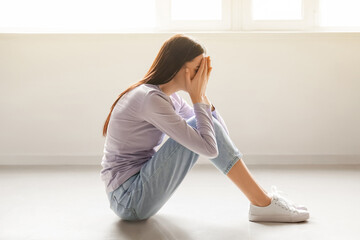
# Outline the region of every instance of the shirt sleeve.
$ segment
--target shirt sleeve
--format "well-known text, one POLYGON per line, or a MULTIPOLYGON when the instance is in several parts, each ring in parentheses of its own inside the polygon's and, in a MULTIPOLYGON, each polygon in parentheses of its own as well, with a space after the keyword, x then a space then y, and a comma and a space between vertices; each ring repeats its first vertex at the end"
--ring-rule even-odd
MULTIPOLYGON (((179 111, 180 116, 181 116, 186 120, 193 116, 194 116, 194 110, 182 97, 178 96, 179 99, 181 104, 181 107, 179 111)), ((215 110, 211 112, 214 117, 219 121, 224 128, 228 135, 230 136, 229 133, 228 129, 225 122, 218 111, 216 110, 218 109, 213 109, 215 110)))
POLYGON ((150 123, 168 136, 187 148, 197 153, 208 157, 213 158, 218 156, 218 149, 215 135, 213 119, 212 119, 211 114, 210 105, 203 103, 195 103, 193 110, 196 120, 197 129, 192 127, 193 126, 188 125, 185 119, 177 113, 169 101, 165 97, 155 93, 150 92, 146 96, 140 112, 142 115, 144 120, 150 123))

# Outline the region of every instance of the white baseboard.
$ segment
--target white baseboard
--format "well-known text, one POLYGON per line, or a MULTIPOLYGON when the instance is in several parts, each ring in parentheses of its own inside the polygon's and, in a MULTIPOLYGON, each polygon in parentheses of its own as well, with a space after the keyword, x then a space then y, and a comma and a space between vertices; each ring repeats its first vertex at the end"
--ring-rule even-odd
MULTIPOLYGON (((276 164, 281 165, 296 165, 339 164, 360 164, 360 155, 254 155, 245 155, 244 153, 243 160, 247 165, 272 165, 276 164)), ((102 155, 91 155, 87 156, 83 155, 75 156, 77 155, 0 155, 0 165, 97 165, 101 166, 102 155)), ((209 159, 200 156, 198 160, 197 164, 212 164, 209 159)))

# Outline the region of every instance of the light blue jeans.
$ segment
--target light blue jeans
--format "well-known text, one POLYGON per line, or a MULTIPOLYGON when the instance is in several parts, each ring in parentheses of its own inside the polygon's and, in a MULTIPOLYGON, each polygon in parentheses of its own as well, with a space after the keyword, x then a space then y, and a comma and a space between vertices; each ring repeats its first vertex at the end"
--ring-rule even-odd
MULTIPOLYGON (((137 221, 146 219, 157 213, 160 209, 172 195, 198 159, 199 155, 180 144, 171 138, 168 138, 165 142, 152 157, 152 158, 143 165, 139 172, 132 176, 116 189, 108 194, 108 198, 110 202, 110 207, 121 219, 131 221, 137 221)), ((233 166, 243 155, 234 144, 218 120, 213 116, 214 127, 219 153, 217 157, 209 159, 223 174, 227 174, 233 166)), ((196 128, 196 122, 195 115, 187 120, 188 125, 196 128)))

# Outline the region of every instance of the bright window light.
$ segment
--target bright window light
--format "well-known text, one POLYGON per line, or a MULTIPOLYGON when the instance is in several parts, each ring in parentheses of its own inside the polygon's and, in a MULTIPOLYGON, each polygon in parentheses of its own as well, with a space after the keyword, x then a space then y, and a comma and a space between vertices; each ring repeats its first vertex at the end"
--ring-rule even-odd
POLYGON ((252 16, 253 20, 299 20, 303 19, 302 8, 302 0, 252 0, 252 16))
POLYGON ((355 27, 353 26, 360 27, 360 0, 320 0, 320 26, 351 27, 355 27))
POLYGON ((171 0, 171 16, 172 20, 222 20, 222 0, 171 0))
POLYGON ((93 32, 104 31, 138 29, 144 29, 154 27, 156 22, 155 9, 155 0, 74 0, 0 0, 0 28, 2 31, 8 29, 17 29, 43 31, 47 32, 50 31, 88 31, 93 32))

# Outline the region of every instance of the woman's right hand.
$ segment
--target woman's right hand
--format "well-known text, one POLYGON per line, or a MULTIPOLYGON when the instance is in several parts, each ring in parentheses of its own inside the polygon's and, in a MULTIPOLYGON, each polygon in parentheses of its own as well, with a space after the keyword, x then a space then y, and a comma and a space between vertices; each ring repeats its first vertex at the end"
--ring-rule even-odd
POLYGON ((198 102, 204 102, 204 98, 209 77, 212 68, 210 65, 210 58, 208 55, 207 57, 203 57, 202 61, 201 59, 201 64, 198 71, 192 80, 190 77, 190 71, 191 70, 187 69, 188 70, 185 74, 185 83, 187 91, 189 94, 193 103, 194 104, 198 102))

